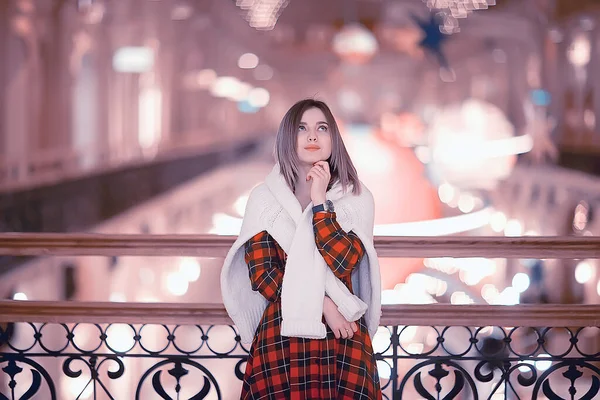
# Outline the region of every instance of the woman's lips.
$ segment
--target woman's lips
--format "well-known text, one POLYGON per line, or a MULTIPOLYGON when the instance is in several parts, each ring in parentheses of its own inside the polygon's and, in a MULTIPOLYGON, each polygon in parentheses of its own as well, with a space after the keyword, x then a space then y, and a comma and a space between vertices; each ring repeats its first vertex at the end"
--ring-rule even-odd
POLYGON ((313 152, 320 150, 320 147, 312 146, 310 147, 305 147, 305 150, 313 152))

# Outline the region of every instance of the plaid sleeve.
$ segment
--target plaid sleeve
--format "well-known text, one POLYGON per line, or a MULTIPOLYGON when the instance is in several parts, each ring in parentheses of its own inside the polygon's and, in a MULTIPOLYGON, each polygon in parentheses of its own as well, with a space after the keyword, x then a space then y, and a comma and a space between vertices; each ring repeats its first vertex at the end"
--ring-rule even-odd
POLYGON ((279 300, 283 275, 282 261, 280 255, 278 254, 276 242, 266 231, 262 231, 253 237, 245 243, 245 260, 248 266, 252 289, 261 293, 265 298, 271 302, 275 302, 279 300))
POLYGON ((335 212, 316 212, 313 217, 313 225, 317 247, 327 264, 334 273, 340 279, 351 274, 353 270, 359 263, 365 252, 362 242, 354 232, 345 232, 337 222, 335 212))

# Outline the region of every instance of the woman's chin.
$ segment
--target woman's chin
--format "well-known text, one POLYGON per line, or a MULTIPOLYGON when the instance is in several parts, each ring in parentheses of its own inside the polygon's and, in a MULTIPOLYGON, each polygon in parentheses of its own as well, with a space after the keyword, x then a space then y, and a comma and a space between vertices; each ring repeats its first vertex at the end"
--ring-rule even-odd
POLYGON ((304 155, 300 157, 299 157, 301 162, 305 164, 309 164, 311 165, 317 162, 326 160, 326 158, 324 158, 320 155, 317 154, 313 155, 309 154, 310 155, 304 155))

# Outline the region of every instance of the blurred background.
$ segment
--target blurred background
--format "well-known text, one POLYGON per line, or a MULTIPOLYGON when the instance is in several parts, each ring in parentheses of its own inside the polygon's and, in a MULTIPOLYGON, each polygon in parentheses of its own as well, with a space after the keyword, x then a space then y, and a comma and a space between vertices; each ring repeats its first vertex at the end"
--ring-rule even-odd
MULTIPOLYGON (((594 0, 0 0, 0 232, 69 232, 236 235, 249 191, 271 171, 274 133, 286 110, 299 99, 310 97, 326 101, 333 111, 361 178, 374 194, 376 203, 376 235, 403 236, 470 235, 542 236, 598 235, 600 224, 594 216, 600 209, 600 73, 600 5, 594 0)), ((183 257, 71 257, 30 258, 0 257, 0 295, 4 299, 221 303, 218 278, 223 259, 183 257)), ((599 303, 600 285, 596 260, 410 259, 381 259, 385 304, 415 303, 490 304, 548 303, 599 303)))
MULTIPOLYGON (((600 8, 595 1, 377 0, 283 1, 275 0, 4 0, 0 5, 0 230, 10 232, 82 232, 162 234, 207 233, 234 235, 238 232, 248 193, 271 170, 274 133, 285 111, 296 101, 309 96, 326 101, 333 110, 361 178, 376 196, 376 235, 595 235, 600 227, 592 217, 600 199, 600 126, 595 123, 600 106, 600 75, 592 73, 600 62, 600 8)), ((142 301, 220 301, 217 282, 221 260, 138 258, 29 259, 5 257, 0 259, 0 294, 5 298, 142 301)), ((596 302, 600 296, 595 261, 572 262, 566 269, 541 260, 381 260, 387 302, 421 301, 512 303, 523 301, 596 302), (431 289, 414 296, 425 280, 431 289)))

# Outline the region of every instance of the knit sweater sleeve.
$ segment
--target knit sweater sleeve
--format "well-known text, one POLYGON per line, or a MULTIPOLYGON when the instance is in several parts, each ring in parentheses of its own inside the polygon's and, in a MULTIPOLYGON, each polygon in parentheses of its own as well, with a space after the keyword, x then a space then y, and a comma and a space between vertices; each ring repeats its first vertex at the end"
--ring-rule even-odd
POLYGON ((248 266, 252 290, 257 291, 263 295, 268 301, 273 302, 279 301, 281 292, 281 286, 284 273, 282 256, 274 238, 265 231, 261 231, 245 243, 245 260, 248 266))
POLYGON ((351 274, 355 267, 357 267, 365 252, 364 246, 358 236, 353 231, 347 232, 343 230, 336 220, 336 214, 328 212, 316 212, 313 217, 313 225, 316 244, 319 251, 326 263, 335 275, 340 279, 351 274))

